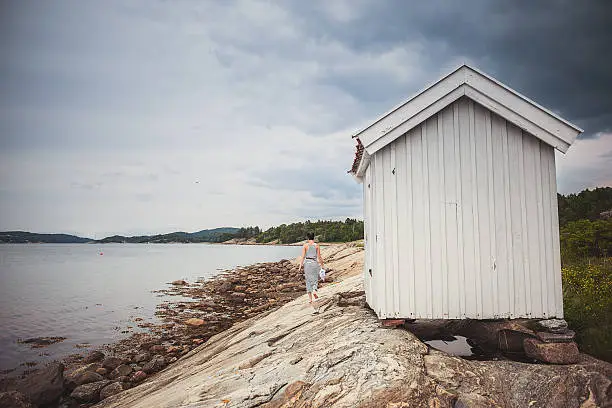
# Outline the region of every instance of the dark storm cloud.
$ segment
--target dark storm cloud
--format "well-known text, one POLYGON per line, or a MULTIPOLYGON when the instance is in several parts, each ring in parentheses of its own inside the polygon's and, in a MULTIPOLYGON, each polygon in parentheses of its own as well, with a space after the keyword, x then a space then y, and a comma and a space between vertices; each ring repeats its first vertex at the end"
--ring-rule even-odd
MULTIPOLYGON (((319 38, 337 39, 347 46, 360 51, 377 50, 399 44, 415 41, 423 42, 425 49, 422 59, 417 62, 434 73, 454 57, 470 59, 483 70, 544 106, 556 111, 585 129, 584 137, 592 137, 595 133, 612 129, 612 1, 533 1, 491 2, 486 0, 409 2, 397 0, 368 3, 357 17, 344 22, 320 7, 321 3, 297 2, 293 5, 303 24, 319 38)), ((335 78, 338 86, 343 87, 364 102, 370 102, 380 110, 399 101, 383 101, 372 80, 344 78, 335 78)), ((423 85, 411 84, 410 92, 417 91, 423 85)), ((427 81, 438 79, 433 73, 427 81)), ((397 99, 391 91, 391 99, 397 99)))

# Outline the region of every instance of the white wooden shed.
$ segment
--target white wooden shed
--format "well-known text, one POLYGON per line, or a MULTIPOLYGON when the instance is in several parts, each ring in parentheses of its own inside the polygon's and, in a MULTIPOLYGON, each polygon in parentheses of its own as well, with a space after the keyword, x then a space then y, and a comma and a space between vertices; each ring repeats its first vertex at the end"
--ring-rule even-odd
POLYGON ((564 153, 582 130, 480 71, 463 65, 357 133, 357 152, 351 172, 363 183, 366 257, 364 272, 364 284, 368 303, 382 319, 420 318, 433 319, 546 318, 563 317, 555 161, 554 148, 564 153))

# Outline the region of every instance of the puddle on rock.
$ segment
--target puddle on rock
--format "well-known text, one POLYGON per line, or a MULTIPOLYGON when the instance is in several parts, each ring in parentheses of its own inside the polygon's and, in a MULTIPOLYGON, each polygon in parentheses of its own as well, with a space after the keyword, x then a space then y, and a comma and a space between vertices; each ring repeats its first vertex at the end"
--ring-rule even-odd
POLYGON ((470 360, 498 360, 497 356, 494 354, 488 353, 469 339, 463 336, 456 335, 454 336, 446 336, 442 339, 432 339, 424 341, 424 343, 433 348, 451 355, 461 357, 470 360))

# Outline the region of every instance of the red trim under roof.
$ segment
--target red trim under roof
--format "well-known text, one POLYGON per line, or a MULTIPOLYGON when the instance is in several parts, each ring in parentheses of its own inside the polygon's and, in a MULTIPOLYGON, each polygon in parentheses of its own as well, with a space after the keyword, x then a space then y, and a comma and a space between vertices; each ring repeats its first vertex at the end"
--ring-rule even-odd
POLYGON ((356 174, 357 171, 363 154, 364 148, 364 147, 359 138, 356 138, 357 142, 356 151, 353 163, 351 169, 348 173, 356 174))

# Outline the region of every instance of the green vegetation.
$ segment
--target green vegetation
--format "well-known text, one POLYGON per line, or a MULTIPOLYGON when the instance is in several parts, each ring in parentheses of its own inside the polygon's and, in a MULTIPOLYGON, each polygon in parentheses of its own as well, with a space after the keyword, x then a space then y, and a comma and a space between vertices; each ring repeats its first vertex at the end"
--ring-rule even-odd
POLYGON ((320 242, 348 242, 363 239, 364 229, 363 221, 347 218, 344 222, 340 221, 324 221, 320 220, 315 222, 307 221, 303 223, 282 224, 282 225, 268 229, 255 238, 258 243, 265 243, 277 240, 281 244, 286 244, 293 243, 305 240, 308 232, 313 232, 320 242))
POLYGON ((559 197, 559 212, 564 305, 565 317, 571 328, 576 331, 576 338, 581 350, 608 361, 612 361, 612 257, 612 219, 609 214, 612 207, 612 187, 581 191, 582 193, 559 197))

